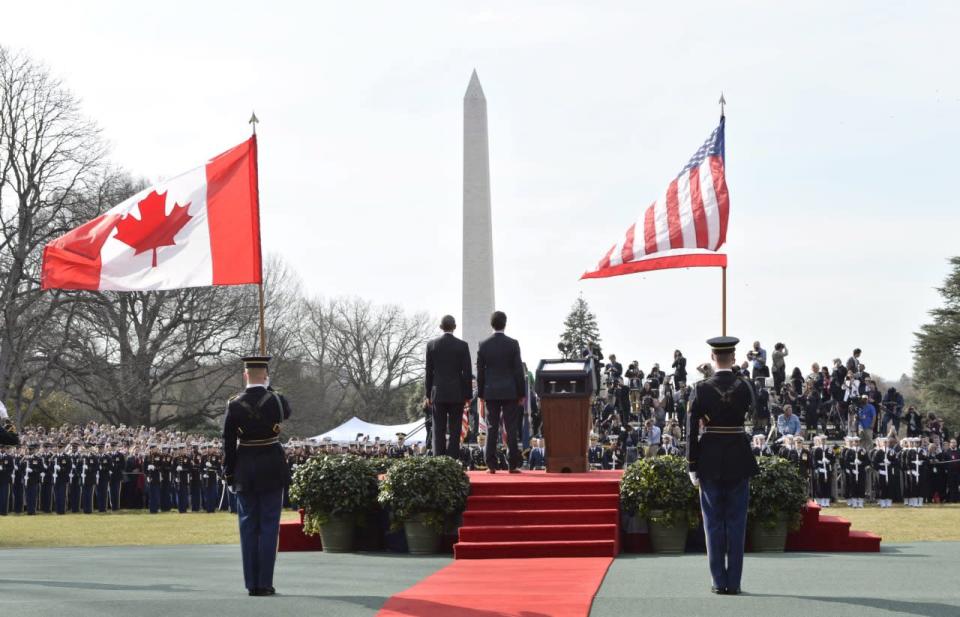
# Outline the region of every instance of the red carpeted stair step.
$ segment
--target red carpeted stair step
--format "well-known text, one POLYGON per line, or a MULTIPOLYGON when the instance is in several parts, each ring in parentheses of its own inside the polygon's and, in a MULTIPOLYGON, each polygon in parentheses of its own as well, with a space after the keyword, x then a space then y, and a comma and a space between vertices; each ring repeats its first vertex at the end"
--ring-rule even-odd
POLYGON ((870 532, 856 531, 851 531, 848 538, 844 542, 844 548, 839 550, 863 552, 880 552, 881 537, 870 532))
POLYGON ((468 496, 467 511, 514 510, 553 510, 576 509, 580 510, 589 509, 616 509, 619 505, 619 494, 603 495, 559 494, 561 495, 508 495, 486 496, 468 496))
POLYGON ((459 535, 460 542, 502 542, 565 541, 598 540, 615 540, 617 533, 617 526, 613 524, 606 525, 536 525, 512 526, 514 525, 461 527, 459 535))
POLYGON ((453 546, 456 559, 521 558, 565 557, 614 557, 616 553, 616 543, 612 540, 591 540, 589 541, 547 541, 525 542, 461 542, 453 546))
POLYGON ((303 525, 298 520, 281 521, 278 546, 278 551, 322 551, 322 543, 319 536, 308 536, 303 533, 303 525))
POLYGON ((482 482, 472 482, 470 496, 477 496, 530 495, 595 494, 619 495, 619 481, 613 480, 603 480, 581 481, 548 480, 535 481, 501 482, 490 481, 482 482))
POLYGON ((481 511, 466 510, 463 515, 463 526, 526 525, 570 525, 609 524, 618 525, 619 519, 619 509, 615 508, 608 509, 560 510, 515 510, 481 511))

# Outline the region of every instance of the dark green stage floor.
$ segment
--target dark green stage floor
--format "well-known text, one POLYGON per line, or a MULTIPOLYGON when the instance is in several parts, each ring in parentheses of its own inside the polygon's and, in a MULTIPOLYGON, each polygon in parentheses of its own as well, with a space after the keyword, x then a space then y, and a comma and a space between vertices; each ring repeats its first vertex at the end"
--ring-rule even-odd
MULTIPOLYGON (((238 546, 140 547, 0 550, 0 616, 110 616, 114 615, 249 616, 301 614, 341 616, 373 616, 386 599, 451 562, 449 557, 420 558, 405 556, 360 554, 282 553, 278 562, 277 589, 282 595, 271 598, 247 598, 242 587, 238 546)), ((750 594, 738 597, 711 596, 705 555, 662 557, 623 555, 614 562, 593 604, 592 617, 651 615, 659 617, 744 615, 757 617, 900 615, 931 617, 960 616, 960 542, 885 545, 882 553, 747 555, 744 587, 750 594)), ((500 617, 511 613, 472 612, 470 617, 500 617)), ((549 615, 549 606, 543 606, 542 615, 549 615)))
POLYGON ((822 615, 832 617, 895 616, 960 617, 960 542, 932 542, 884 546, 881 553, 787 553, 775 555, 747 554, 742 585, 748 596, 714 596, 709 592, 710 580, 705 555, 653 556, 624 555, 614 561, 594 602, 591 617, 620 617, 640 614, 661 617, 708 615, 712 617, 738 616, 791 617, 822 615))

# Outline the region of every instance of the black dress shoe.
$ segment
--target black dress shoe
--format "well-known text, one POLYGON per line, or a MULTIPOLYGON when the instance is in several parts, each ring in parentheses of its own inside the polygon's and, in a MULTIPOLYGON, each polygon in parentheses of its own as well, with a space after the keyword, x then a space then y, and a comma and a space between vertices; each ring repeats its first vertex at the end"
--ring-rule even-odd
POLYGON ((521 473, 520 469, 516 468, 511 468, 510 470, 509 468, 509 473, 514 474, 519 474, 521 473))
POLYGON ((726 588, 711 586, 711 593, 719 595, 726 595, 727 591, 726 588))
POLYGON ((275 588, 273 586, 261 589, 261 595, 267 596, 271 596, 276 594, 276 592, 275 588))
POLYGON ((496 472, 496 470, 491 468, 488 468, 487 471, 488 474, 495 474, 496 472))
POLYGON ((727 589, 726 591, 727 595, 740 595, 742 592, 741 588, 737 587, 739 588, 731 589, 727 589))
POLYGON ((251 596, 258 596, 262 595, 261 590, 257 588, 253 588, 255 589, 249 589, 248 591, 248 595, 251 596))

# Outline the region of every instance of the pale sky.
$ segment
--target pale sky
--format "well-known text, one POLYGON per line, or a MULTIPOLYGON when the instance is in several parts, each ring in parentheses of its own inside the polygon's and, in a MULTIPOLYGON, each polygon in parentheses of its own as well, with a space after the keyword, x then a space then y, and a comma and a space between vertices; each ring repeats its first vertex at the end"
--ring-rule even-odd
POLYGON ((476 67, 488 101, 497 307, 509 315, 508 332, 519 339, 527 365, 555 354, 563 319, 580 291, 598 316, 604 350, 648 369, 654 361, 669 364, 674 348, 682 349, 693 364, 709 358, 703 340, 720 331, 720 270, 669 270, 580 283, 579 279, 659 194, 718 123, 720 91, 728 99, 726 163, 731 205, 729 235, 729 333, 745 340, 789 345, 788 368, 847 357, 859 345, 869 371, 894 379, 912 368, 913 334, 939 300, 935 289, 947 275, 947 258, 957 254, 957 147, 960 137, 960 4, 953 2, 689 2, 643 8, 636 2, 164 2, 137 9, 128 2, 33 2, 4 5, 0 43, 41 59, 82 99, 85 112, 103 127, 114 163, 148 180, 176 174, 247 138, 250 110, 259 115, 263 248, 293 264, 312 295, 353 295, 437 315, 461 313, 462 98, 472 70, 476 67))

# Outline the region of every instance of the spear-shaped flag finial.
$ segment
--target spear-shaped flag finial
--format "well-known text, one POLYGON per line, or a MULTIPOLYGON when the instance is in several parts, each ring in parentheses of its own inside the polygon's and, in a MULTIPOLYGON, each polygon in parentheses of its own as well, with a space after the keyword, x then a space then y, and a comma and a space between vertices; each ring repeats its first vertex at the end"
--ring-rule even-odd
POLYGON ((256 134, 256 126, 259 121, 255 113, 256 112, 252 112, 251 116, 248 122, 252 127, 253 134, 256 134))
POLYGON ((726 103, 723 93, 722 91, 721 94, 720 98, 718 102, 720 104, 721 108, 721 117, 724 117, 724 107, 726 103))

